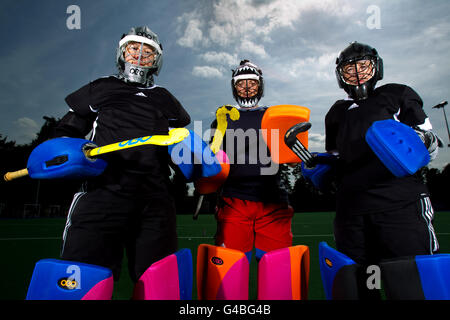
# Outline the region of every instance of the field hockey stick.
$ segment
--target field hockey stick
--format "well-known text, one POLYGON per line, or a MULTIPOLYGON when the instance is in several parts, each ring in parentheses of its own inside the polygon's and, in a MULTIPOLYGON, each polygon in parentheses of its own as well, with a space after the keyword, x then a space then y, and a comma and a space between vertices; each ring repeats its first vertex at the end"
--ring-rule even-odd
POLYGON ((103 154, 144 145, 153 145, 166 146, 174 144, 179 142, 185 139, 189 134, 188 129, 184 128, 174 128, 169 131, 169 135, 156 135, 137 138, 124 141, 92 149, 86 151, 86 157, 94 157, 103 154))
MULTIPOLYGON (((158 135, 148 136, 137 138, 127 140, 91 149, 83 150, 87 158, 93 158, 100 155, 108 153, 136 147, 144 145, 153 145, 166 146, 177 143, 181 141, 186 138, 189 134, 188 129, 184 128, 175 128, 170 130, 168 135, 158 135)), ((12 172, 7 172, 4 176, 4 181, 11 181, 11 180, 26 176, 28 175, 28 169, 27 168, 12 172)), ((56 160, 57 156, 56 158, 50 161, 56 160)))
POLYGON ((216 111, 217 127, 210 147, 214 154, 218 152, 222 143, 228 124, 227 119, 227 114, 229 115, 230 120, 235 121, 240 118, 240 114, 238 109, 233 106, 229 105, 225 105, 221 107, 216 111), (232 109, 228 109, 229 106, 232 109))
POLYGON ((25 169, 17 170, 19 171, 8 172, 4 175, 4 179, 5 181, 9 181, 29 175, 28 174, 28 170, 26 167, 25 169))
MULTIPOLYGON (((238 109, 230 105, 224 105, 217 110, 216 113, 217 127, 210 147, 214 154, 218 152, 222 143, 224 135, 225 135, 227 127, 227 113, 232 121, 238 120, 240 116, 238 109), (231 106, 231 109, 226 108, 231 106)), ((202 204, 205 195, 201 194, 198 200, 196 209, 193 215, 193 219, 197 220, 202 204)))
POLYGON ((293 126, 289 129, 287 131, 284 138, 285 143, 304 163, 308 166, 312 165, 313 161, 313 156, 309 151, 301 142, 296 136, 300 133, 304 132, 310 129, 312 123, 306 122, 302 122, 293 126))
POLYGON ((193 220, 197 220, 198 218, 199 213, 202 206, 202 204, 204 199, 204 195, 202 195, 204 194, 200 195, 198 200, 197 203, 196 209, 193 215, 193 220))

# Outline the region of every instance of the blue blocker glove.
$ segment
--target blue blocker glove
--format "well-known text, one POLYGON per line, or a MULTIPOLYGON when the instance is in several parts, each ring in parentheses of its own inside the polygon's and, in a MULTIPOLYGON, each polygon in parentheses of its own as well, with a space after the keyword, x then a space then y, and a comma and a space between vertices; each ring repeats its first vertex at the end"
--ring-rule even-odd
MULTIPOLYGON (((414 174, 421 168, 427 165, 430 160, 430 154, 428 148, 425 144, 431 136, 419 135, 414 129, 400 122, 390 119, 385 120, 375 121, 367 131, 365 138, 367 143, 374 153, 387 168, 397 177, 403 177, 414 174)), ((434 144, 430 140, 428 144, 434 144)), ((437 144, 438 140, 433 142, 437 144)))
POLYGON ((173 163, 178 166, 181 171, 188 182, 194 181, 200 178, 211 177, 217 175, 221 170, 221 165, 207 143, 193 131, 189 130, 190 135, 180 142, 172 145, 168 145, 168 152, 171 157, 173 163))
POLYGON ((301 164, 301 170, 304 177, 312 183, 315 187, 321 191, 331 191, 333 179, 335 175, 335 169, 337 160, 336 156, 329 153, 312 153, 313 157, 312 165, 308 166, 303 161, 301 164))

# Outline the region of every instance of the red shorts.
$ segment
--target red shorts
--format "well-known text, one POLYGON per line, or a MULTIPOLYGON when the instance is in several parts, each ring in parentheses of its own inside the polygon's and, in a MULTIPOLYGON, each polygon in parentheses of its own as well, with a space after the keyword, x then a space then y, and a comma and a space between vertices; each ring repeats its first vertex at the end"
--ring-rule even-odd
POLYGON ((245 252, 249 252, 253 249, 253 245, 258 249, 266 252, 281 248, 292 246, 292 242, 293 236, 291 230, 291 223, 293 215, 293 208, 287 204, 263 204, 265 203, 234 198, 222 197, 222 203, 218 206, 217 217, 218 225, 216 237, 216 245, 223 245, 228 248, 235 249, 245 252))

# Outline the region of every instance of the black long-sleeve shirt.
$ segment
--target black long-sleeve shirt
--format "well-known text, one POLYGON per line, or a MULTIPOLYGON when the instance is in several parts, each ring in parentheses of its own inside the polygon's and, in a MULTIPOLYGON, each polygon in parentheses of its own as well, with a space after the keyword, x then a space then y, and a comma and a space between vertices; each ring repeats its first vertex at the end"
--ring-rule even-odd
MULTIPOLYGON (((84 86, 66 97, 70 110, 61 120, 54 133, 54 137, 63 136, 84 138, 91 131, 90 140, 100 146, 135 138, 152 135, 163 135, 168 133, 169 127, 184 127, 190 123, 190 118, 188 114, 175 97, 167 90, 159 86, 143 87, 125 82, 113 76, 98 79, 84 86)), ((115 191, 119 191, 142 194, 166 192, 169 171, 167 147, 147 145, 114 152, 105 155, 108 165, 104 173, 92 181, 97 185, 102 184, 115 191)))
POLYGON ((401 207, 418 199, 422 194, 427 193, 427 189, 418 174, 401 178, 395 177, 382 163, 371 150, 365 140, 365 134, 373 122, 380 120, 395 119, 410 126, 423 125, 428 118, 422 108, 423 103, 420 97, 414 90, 407 86, 399 84, 388 84, 377 88, 369 98, 360 101, 348 100, 338 100, 330 109, 325 118, 326 146, 326 151, 337 151, 339 156, 337 205, 337 213, 352 214, 371 212, 383 212, 401 207))

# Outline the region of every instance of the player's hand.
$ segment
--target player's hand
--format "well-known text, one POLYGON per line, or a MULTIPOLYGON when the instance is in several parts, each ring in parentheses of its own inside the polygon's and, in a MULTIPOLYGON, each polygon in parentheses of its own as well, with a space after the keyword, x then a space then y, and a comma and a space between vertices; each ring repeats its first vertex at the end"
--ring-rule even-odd
POLYGON ((332 187, 332 183, 334 179, 337 157, 329 153, 312 153, 313 157, 313 162, 312 160, 308 167, 303 161, 301 164, 301 170, 304 177, 308 180, 318 189, 322 191, 331 191, 332 187))
POLYGON ((416 126, 417 127, 413 127, 414 130, 422 141, 427 149, 430 155, 430 161, 434 160, 436 158, 438 151, 438 147, 442 148, 443 147, 443 143, 441 139, 431 131, 429 131, 423 130, 416 126))

